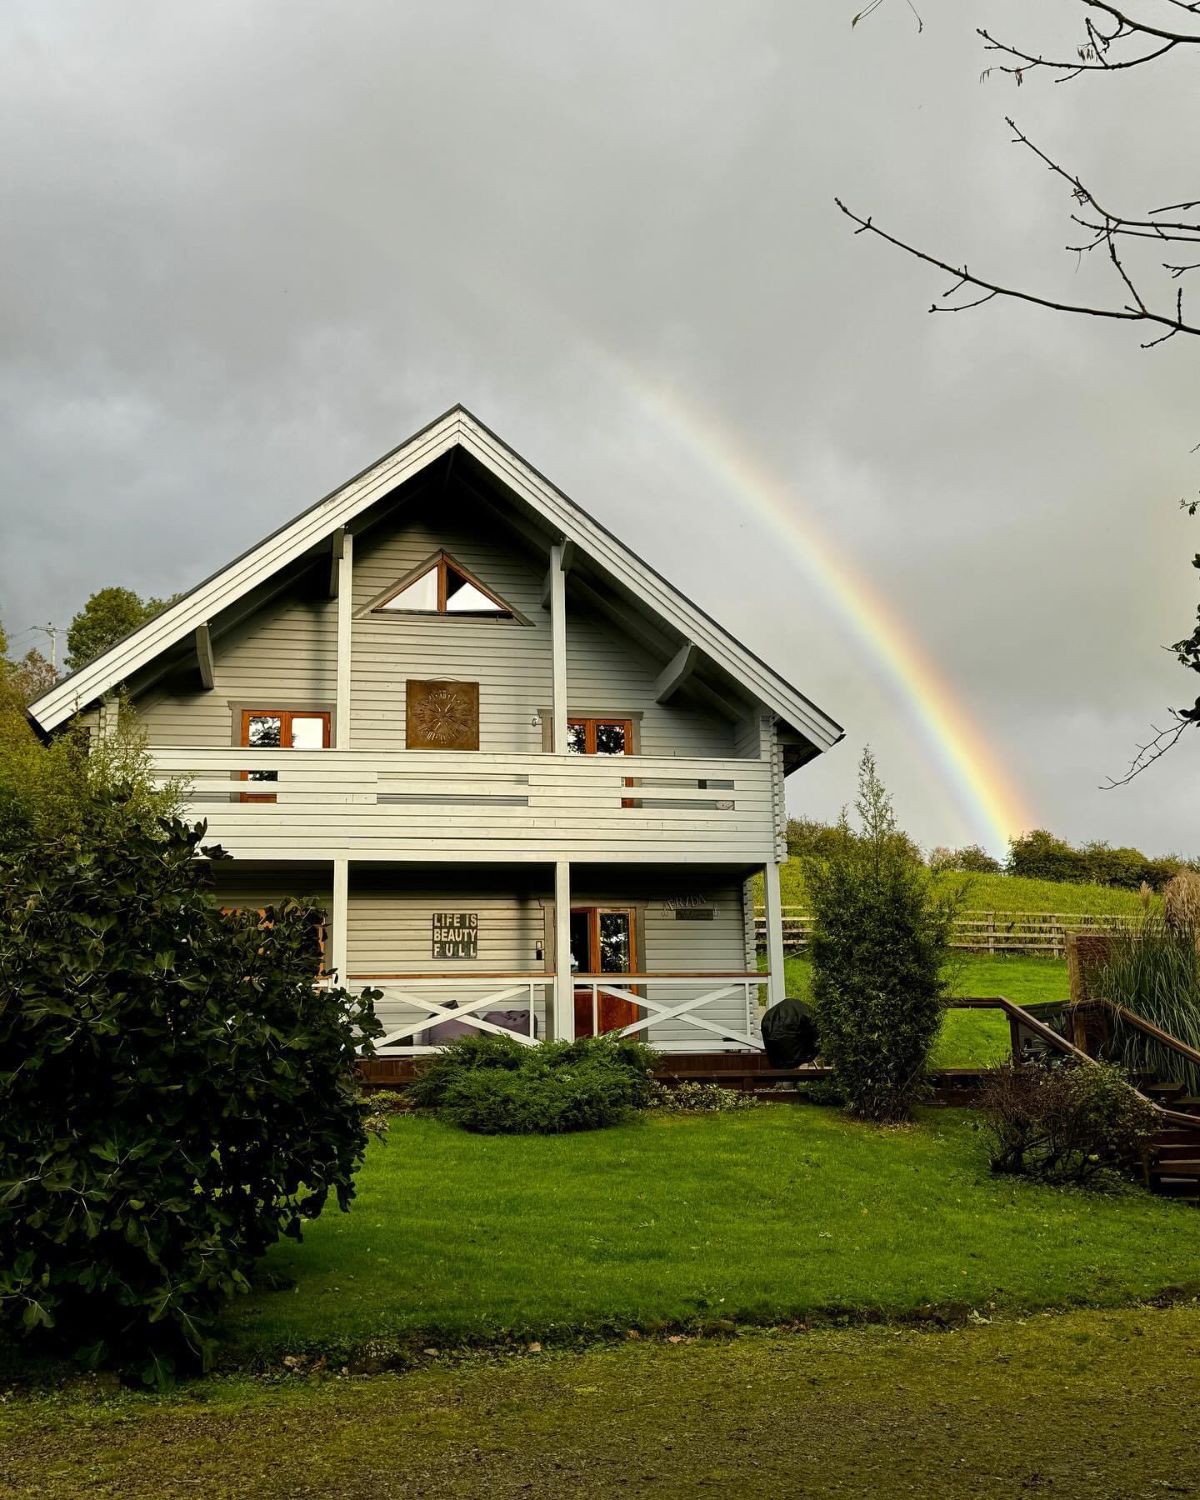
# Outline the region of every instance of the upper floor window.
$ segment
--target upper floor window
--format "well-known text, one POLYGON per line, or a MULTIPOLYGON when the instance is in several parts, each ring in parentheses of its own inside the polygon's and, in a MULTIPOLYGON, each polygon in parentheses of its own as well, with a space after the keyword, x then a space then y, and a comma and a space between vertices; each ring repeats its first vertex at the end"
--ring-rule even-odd
MULTIPOLYGON (((246 709, 242 711, 240 744, 249 748, 278 748, 317 749, 329 747, 331 738, 331 713, 319 710, 287 710, 271 708, 267 709, 246 709)), ((243 773, 243 779, 258 782, 278 782, 278 771, 254 769, 243 773)), ((274 794, 255 795, 247 793, 242 795, 242 801, 275 801, 274 794)))
POLYGON ((572 754, 601 755, 626 755, 634 753, 632 720, 619 718, 569 717, 567 729, 567 751, 572 754))
POLYGON ((329 712, 315 710, 245 709, 242 715, 241 745, 256 748, 289 748, 308 749, 327 748, 330 743, 331 716, 329 712))
POLYGON ((512 607, 446 552, 441 551, 397 584, 393 590, 374 603, 372 612, 385 614, 398 613, 434 614, 481 618, 513 619, 521 617, 512 607))

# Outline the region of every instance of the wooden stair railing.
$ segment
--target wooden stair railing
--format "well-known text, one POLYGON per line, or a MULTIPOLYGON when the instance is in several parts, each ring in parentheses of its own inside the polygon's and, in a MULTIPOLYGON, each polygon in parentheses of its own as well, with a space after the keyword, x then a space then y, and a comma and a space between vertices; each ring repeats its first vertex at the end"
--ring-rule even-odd
MULTIPOLYGON (((1180 1097, 1184 1085, 1153 1079, 1135 1090, 1155 1108, 1161 1127, 1148 1143, 1143 1163, 1146 1184, 1153 1192, 1200 1204, 1200 1098, 1180 1097)), ((955 999, 954 1008, 999 1008, 1008 1015, 1014 1060, 1022 1055, 1022 1031, 1029 1032, 1050 1047, 1081 1062, 1096 1066, 1098 1059, 1003 996, 979 999, 955 999)), ((1200 1064, 1200 1052, 1113 1000, 1090 999, 1067 1008, 1073 1034, 1080 1040, 1088 1038, 1088 1012, 1115 1015, 1124 1024, 1150 1038, 1195 1066, 1200 1064)))

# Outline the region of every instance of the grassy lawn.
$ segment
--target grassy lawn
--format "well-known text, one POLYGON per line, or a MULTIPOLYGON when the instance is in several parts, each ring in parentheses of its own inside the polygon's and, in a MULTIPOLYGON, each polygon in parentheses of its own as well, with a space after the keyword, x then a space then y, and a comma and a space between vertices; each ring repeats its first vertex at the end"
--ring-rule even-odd
MULTIPOLYGON (((1007 912, 1037 912, 1067 914, 1137 913, 1141 908, 1138 893, 1100 885, 1063 883, 1000 875, 972 876, 966 907, 972 910, 1007 912)), ((806 898, 800 861, 792 859, 781 870, 782 901, 785 905, 806 906, 806 898)), ((965 877, 951 875, 940 878, 956 884, 965 877)), ((761 905, 761 887, 757 899, 761 905)))
MULTIPOLYGON (((952 993, 964 996, 1004 996, 1020 1004, 1066 999, 1068 991, 1066 961, 1036 957, 957 954, 953 964, 952 993)), ((1007 1018, 998 1012, 950 1010, 946 1015, 933 1057, 935 1067, 979 1067, 998 1061, 1009 1054, 1009 1030, 1007 1018)), ((790 957, 785 960, 787 994, 803 999, 810 994, 811 962, 805 957, 790 957)))
POLYGON ((1025 1308, 1074 1303, 1118 1304, 1195 1275, 1195 1211, 1134 1191, 1109 1197, 1054 1190, 991 1177, 968 1113, 931 1109, 917 1126, 887 1132, 854 1124, 833 1110, 787 1105, 716 1117, 652 1117, 602 1132, 556 1138, 477 1138, 429 1119, 400 1119, 385 1145, 372 1146, 352 1213, 327 1212, 299 1245, 281 1244, 266 1259, 266 1269, 285 1284, 236 1301, 227 1317, 227 1357, 240 1364, 303 1348, 346 1352, 378 1339, 437 1346, 512 1338, 563 1341, 584 1334, 705 1326, 719 1319, 752 1324, 849 1312, 903 1316, 928 1305, 1025 1308))
POLYGON ((1068 1500, 1195 1493, 1200 1481, 1191 1375, 1200 1341, 1200 1309, 1182 1306, 1040 1316, 940 1332, 885 1328, 751 1334, 734 1340, 646 1341, 593 1350, 451 1364, 437 1361, 407 1374, 265 1383, 240 1378, 193 1387, 169 1398, 82 1388, 52 1397, 9 1395, 0 1407, 0 1493, 23 1500, 69 1500, 94 1493, 138 1500, 201 1495, 218 1500, 335 1495, 347 1500, 402 1496, 498 1497, 759 1495, 884 1496, 908 1494, 999 1500, 1045 1494, 1068 1500))

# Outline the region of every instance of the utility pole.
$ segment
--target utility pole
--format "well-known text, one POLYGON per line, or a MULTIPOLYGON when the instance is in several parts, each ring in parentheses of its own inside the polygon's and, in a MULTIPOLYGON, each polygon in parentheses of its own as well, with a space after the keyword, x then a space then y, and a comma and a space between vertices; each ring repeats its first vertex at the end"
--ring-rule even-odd
POLYGON ((57 676, 57 640, 58 634, 63 632, 65 628, 52 624, 31 626, 32 629, 47 635, 50 641, 51 659, 52 668, 57 676))

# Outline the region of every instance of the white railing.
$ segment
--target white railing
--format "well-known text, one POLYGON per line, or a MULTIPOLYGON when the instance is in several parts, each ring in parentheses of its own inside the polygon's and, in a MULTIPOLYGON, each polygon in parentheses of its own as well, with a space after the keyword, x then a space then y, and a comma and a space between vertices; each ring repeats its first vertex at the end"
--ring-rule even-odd
POLYGON ((545 1032, 545 1022, 554 983, 554 975, 533 977, 519 975, 386 977, 352 974, 349 981, 353 989, 370 988, 382 991, 382 999, 376 1003, 377 1012, 387 1013, 399 1006, 408 1008, 400 1025, 393 1018, 384 1020, 385 1034, 375 1043, 376 1054, 384 1056, 414 1056, 438 1052, 438 1044, 416 1040, 419 1034, 442 1023, 461 1023, 475 1031, 509 1037, 532 1047, 545 1032), (497 1024, 480 1013, 524 1011, 526 1019, 523 1029, 497 1024))
POLYGON ((581 852, 638 859, 725 857, 759 863, 774 845, 776 816, 770 761, 637 756, 619 757, 407 751, 227 748, 152 749, 151 760, 160 779, 183 781, 188 814, 209 820, 209 838, 239 857, 420 858, 446 860, 555 859, 581 852))
POLYGON ((577 997, 582 990, 590 993, 593 1035, 599 1030, 602 995, 639 1008, 639 1018, 619 1028, 618 1035, 635 1037, 666 1053, 702 1050, 762 1050, 761 1036, 757 1033, 758 994, 769 978, 766 974, 745 972, 724 974, 620 975, 578 974, 571 979, 577 997), (685 1026, 702 1033, 703 1047, 677 1035, 685 1026), (668 1026, 676 1035, 649 1035, 650 1029, 668 1026), (722 1046, 713 1046, 712 1037, 718 1038, 722 1046))
MULTIPOLYGON (((763 1050, 757 1024, 759 992, 768 980, 767 974, 746 971, 726 973, 572 975, 571 986, 575 1003, 584 994, 590 1002, 593 1036, 600 1032, 603 997, 636 1007, 636 1019, 611 1029, 613 1034, 637 1037, 663 1052, 763 1050)), ((353 989, 371 988, 383 992, 376 1006, 386 1029, 374 1046, 377 1056, 419 1056, 437 1052, 443 1044, 422 1035, 445 1023, 459 1023, 474 1031, 510 1037, 531 1047, 550 1032, 555 976, 526 974, 382 976, 352 972, 348 981, 353 989), (487 1018, 497 1012, 521 1014, 520 1026, 506 1025, 487 1018)))

